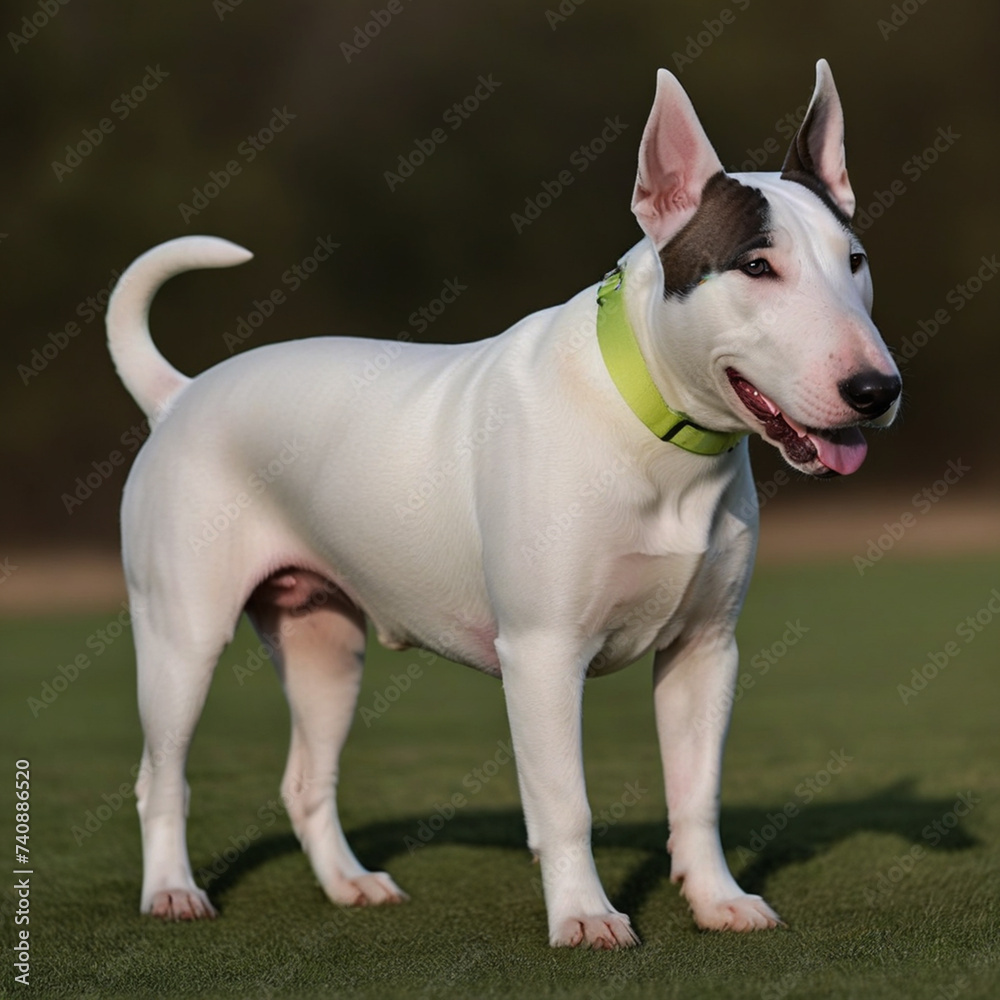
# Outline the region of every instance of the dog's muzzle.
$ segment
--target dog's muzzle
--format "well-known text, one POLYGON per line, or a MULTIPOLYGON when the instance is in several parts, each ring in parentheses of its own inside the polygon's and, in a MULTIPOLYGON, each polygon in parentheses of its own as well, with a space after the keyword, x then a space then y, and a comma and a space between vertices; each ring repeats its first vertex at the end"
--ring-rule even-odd
POLYGON ((780 409, 775 403, 735 369, 727 368, 726 374, 734 392, 748 413, 759 426, 763 437, 779 448, 788 462, 800 470, 814 476, 837 475, 848 475, 856 471, 864 461, 867 451, 865 439, 858 427, 852 426, 824 429, 804 427, 780 409))

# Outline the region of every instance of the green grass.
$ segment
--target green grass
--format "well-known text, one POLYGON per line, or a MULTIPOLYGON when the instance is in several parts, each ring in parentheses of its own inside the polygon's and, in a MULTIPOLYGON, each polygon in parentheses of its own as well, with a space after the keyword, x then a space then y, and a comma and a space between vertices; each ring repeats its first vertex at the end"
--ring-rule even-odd
MULTIPOLYGON (((137 916, 141 848, 133 801, 114 807, 140 751, 130 636, 119 637, 35 719, 26 703, 71 660, 112 616, 3 623, 3 746, 10 790, 16 758, 30 758, 32 783, 32 986, 24 997, 352 997, 817 998, 994 998, 997 994, 1000 867, 996 674, 1000 620, 985 625, 969 644, 955 634, 958 624, 984 607, 1000 581, 997 562, 881 563, 861 578, 847 559, 836 565, 759 570, 740 627, 745 675, 754 679, 736 706, 724 769, 722 830, 729 861, 746 888, 763 894, 788 922, 789 929, 750 935, 700 933, 667 875, 664 804, 646 664, 588 685, 585 715, 586 757, 598 869, 613 901, 631 914, 644 946, 619 954, 549 950, 543 907, 526 850, 513 764, 490 765, 477 792, 474 771, 493 759, 508 734, 500 684, 466 669, 374 649, 360 705, 369 709, 411 662, 421 664, 421 676, 378 718, 357 719, 343 760, 342 816, 361 860, 388 869, 413 898, 406 906, 345 912, 324 901, 280 809, 274 809, 287 741, 287 714, 280 690, 268 666, 238 682, 233 666, 247 663, 248 631, 223 656, 191 754, 192 812, 188 837, 195 869, 220 869, 209 887, 222 916, 213 923, 168 926, 137 916), (906 706, 896 688, 948 641, 958 641, 960 654, 906 706), (403 844, 456 792, 467 798, 426 847, 410 852, 403 844), (764 675, 752 658, 781 640, 788 620, 807 630, 764 675), (952 827, 945 825, 960 794, 972 792, 976 805, 952 827), (96 832, 80 839, 89 812, 104 818, 96 832), (832 753, 852 759, 823 777, 832 753)), ((10 892, 0 895, 6 932, 0 989, 12 996, 10 892)), ((4 834, 12 830, 11 791, 0 806, 4 834)))

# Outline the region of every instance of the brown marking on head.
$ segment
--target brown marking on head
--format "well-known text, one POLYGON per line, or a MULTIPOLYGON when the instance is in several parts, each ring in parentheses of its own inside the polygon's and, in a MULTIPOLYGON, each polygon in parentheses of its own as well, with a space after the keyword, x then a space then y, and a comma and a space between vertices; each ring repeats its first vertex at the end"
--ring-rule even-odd
POLYGON ((709 178, 702 191, 699 207, 690 220, 659 252, 664 274, 664 296, 682 298, 691 292, 705 276, 729 269, 750 250, 770 245, 770 214, 767 200, 760 190, 744 184, 720 171, 709 178))

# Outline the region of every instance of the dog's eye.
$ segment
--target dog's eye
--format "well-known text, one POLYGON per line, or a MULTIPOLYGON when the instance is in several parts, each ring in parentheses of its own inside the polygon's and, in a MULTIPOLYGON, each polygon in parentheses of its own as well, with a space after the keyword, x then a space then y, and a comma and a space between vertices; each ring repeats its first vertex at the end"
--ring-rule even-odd
POLYGON ((749 276, 754 277, 758 277, 773 273, 769 263, 765 259, 759 258, 750 261, 741 266, 740 270, 749 276))
POLYGON ((855 273, 860 269, 867 259, 866 254, 858 252, 850 254, 850 264, 851 272, 855 273))

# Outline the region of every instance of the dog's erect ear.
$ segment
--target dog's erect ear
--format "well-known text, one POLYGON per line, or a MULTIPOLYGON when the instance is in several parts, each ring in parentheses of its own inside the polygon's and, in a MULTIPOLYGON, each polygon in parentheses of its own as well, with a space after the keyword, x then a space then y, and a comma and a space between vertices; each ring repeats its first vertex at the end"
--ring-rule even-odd
POLYGON ((816 68, 816 83, 813 95, 804 119, 791 144, 782 167, 782 178, 814 186, 818 180, 836 208, 849 220, 854 213, 857 203, 847 175, 844 142, 844 121, 842 107, 829 65, 825 59, 819 59, 816 68))
POLYGON ((699 205, 703 188, 708 179, 723 168, 700 123, 689 98, 674 75, 661 68, 658 72, 655 100, 640 145, 638 171, 632 202, 632 209, 642 229, 657 247, 662 247, 693 216, 699 205))

